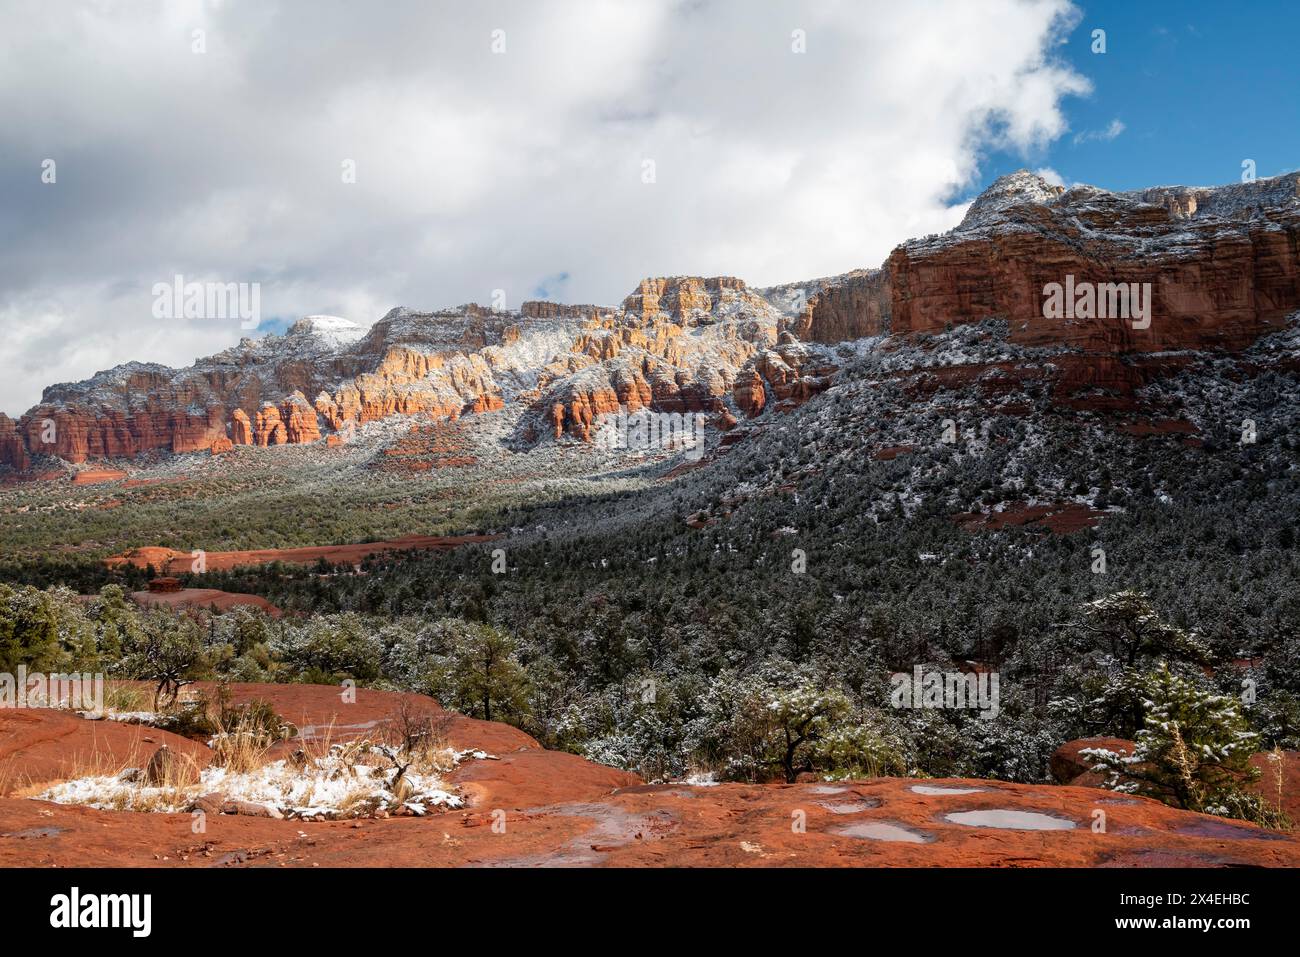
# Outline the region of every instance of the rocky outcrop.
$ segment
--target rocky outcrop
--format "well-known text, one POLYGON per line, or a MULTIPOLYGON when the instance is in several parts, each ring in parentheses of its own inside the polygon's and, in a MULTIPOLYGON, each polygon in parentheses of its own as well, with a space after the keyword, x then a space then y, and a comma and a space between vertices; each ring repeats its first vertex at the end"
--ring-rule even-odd
POLYGON ((559 439, 568 431, 584 441, 591 441, 596 421, 601 414, 617 413, 620 404, 616 393, 611 388, 596 388, 584 390, 575 385, 567 391, 568 400, 556 402, 551 405, 550 414, 554 437, 559 439))
POLYGON ((232 415, 230 434, 230 438, 233 444, 242 445, 254 445, 254 430, 248 415, 243 409, 235 409, 232 415))
POLYGON ((285 430, 285 441, 290 444, 304 444, 319 441, 321 437, 317 413, 300 392, 295 392, 284 404, 281 410, 281 417, 285 430))
POLYGON ((279 408, 270 403, 266 403, 258 413, 256 418, 255 437, 256 444, 263 447, 284 444, 288 441, 286 428, 281 419, 279 408))
POLYGON ((766 391, 763 379, 756 368, 750 365, 737 378, 733 387, 733 397, 736 405, 749 417, 754 417, 761 414, 766 405, 766 391))
POLYGON ((18 430, 18 424, 6 415, 0 412, 0 465, 9 467, 19 471, 26 471, 30 466, 30 458, 27 452, 26 446, 18 430))
POLYGON ((668 277, 644 279, 622 304, 623 311, 645 320, 652 320, 660 315, 665 315, 675 323, 682 324, 713 314, 718 304, 729 296, 738 301, 749 299, 756 308, 763 300, 760 296, 749 291, 744 281, 733 277, 668 277))
POLYGON ((765 290, 765 295, 792 312, 782 327, 801 340, 828 344, 887 334, 890 326, 891 288, 887 269, 855 271, 839 277, 765 290))
POLYGON ((624 301, 621 314, 590 316, 575 333, 570 347, 542 368, 535 397, 530 396, 531 414, 520 427, 519 438, 527 444, 542 434, 591 441, 599 416, 620 411, 693 412, 718 413, 727 410, 739 371, 759 350, 775 345, 781 316, 769 301, 734 278, 671 277, 645 280, 624 301))
POLYGON ((1064 192, 1024 171, 1001 179, 973 204, 959 228, 943 236, 909 242, 896 249, 886 262, 891 284, 891 331, 897 335, 936 333, 947 327, 997 317, 1008 320, 1012 342, 1033 346, 1059 346, 1103 354, 1183 350, 1241 350, 1265 334, 1281 330, 1286 315, 1300 307, 1300 201, 1296 198, 1300 174, 1212 190, 1159 189, 1133 193, 1110 193, 1083 185, 1064 192), (1117 286, 1100 291, 1106 303, 1087 304, 1088 283, 1094 293, 1101 284, 1150 284, 1149 326, 1124 314, 1117 286), (1050 284, 1076 290, 1078 307, 1068 318, 1044 317, 1050 284))
POLYGON ((733 387, 733 398, 737 406, 750 418, 761 414, 767 406, 769 395, 783 411, 796 407, 830 386, 836 367, 795 338, 790 332, 784 332, 775 348, 763 350, 755 355, 740 372, 733 387))
POLYGON ((27 450, 56 456, 72 463, 81 463, 89 459, 128 458, 153 450, 181 453, 206 450, 214 439, 225 434, 224 414, 220 407, 211 407, 200 413, 191 412, 186 404, 179 409, 163 407, 168 400, 158 399, 135 411, 80 405, 41 405, 30 411, 20 420, 19 427, 27 450))

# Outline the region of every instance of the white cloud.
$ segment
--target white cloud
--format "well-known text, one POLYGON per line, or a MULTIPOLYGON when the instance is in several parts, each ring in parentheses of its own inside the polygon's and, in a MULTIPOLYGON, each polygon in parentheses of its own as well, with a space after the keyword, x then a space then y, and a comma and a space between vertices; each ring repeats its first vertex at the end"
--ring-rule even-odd
POLYGON ((340 314, 367 324, 395 304, 426 307, 487 300, 500 287, 512 308, 543 286, 579 302, 617 303, 644 275, 723 273, 766 285, 877 265, 903 238, 945 230, 961 218, 955 198, 975 182, 980 153, 994 147, 1033 152, 1067 132, 1061 98, 1089 91, 1088 82, 1053 57, 1078 13, 1064 0, 940 0, 924 4, 680 2, 633 0, 475 4, 393 0, 380 7, 267 1, 255 3, 50 4, 34 0, 9 10, 0 44, 0 177, 14 222, 0 269, 0 314, 9 330, 0 408, 17 414, 36 401, 41 387, 131 359, 183 364, 238 340, 238 323, 161 322, 150 317, 150 285, 169 277, 261 282, 264 315, 340 314), (39 163, 46 156, 58 161, 57 184, 39 183, 39 163), (206 29, 206 54, 191 53, 192 30, 206 29), (344 159, 356 161, 357 183, 340 182, 344 159), (790 51, 794 29, 806 31, 807 53, 790 51), (506 53, 490 51, 494 29, 505 30, 506 53), (643 160, 655 160, 656 183, 642 183, 643 160))
POLYGON ((1098 141, 1108 142, 1117 138, 1127 128, 1123 122, 1116 118, 1111 121, 1105 129, 1080 132, 1074 136, 1073 141, 1075 145, 1087 142, 1098 141))
POLYGON ((1040 167, 1034 171, 1039 176, 1052 185, 1063 187, 1068 187, 1068 184, 1061 174, 1051 167, 1040 167))

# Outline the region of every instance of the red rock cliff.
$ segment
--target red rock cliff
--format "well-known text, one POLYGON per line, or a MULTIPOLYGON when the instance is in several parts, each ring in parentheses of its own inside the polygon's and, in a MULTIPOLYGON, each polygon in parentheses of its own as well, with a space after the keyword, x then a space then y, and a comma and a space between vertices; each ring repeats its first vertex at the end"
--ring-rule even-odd
POLYGON ((911 242, 897 248, 886 262, 892 288, 892 333, 897 334, 935 333, 950 324, 975 323, 992 316, 1008 319, 1012 341, 1035 346, 1063 345, 1100 353, 1219 349, 1239 350, 1281 327, 1285 317, 1300 306, 1300 205, 1297 201, 1297 175, 1214 190, 1150 190, 1134 194, 1114 194, 1082 186, 1060 193, 1030 173, 1006 176, 974 203, 960 228, 942 237, 911 242), (1121 317, 1044 318, 1045 288, 1065 282, 1079 284, 1151 284, 1150 328, 1140 329, 1121 317))

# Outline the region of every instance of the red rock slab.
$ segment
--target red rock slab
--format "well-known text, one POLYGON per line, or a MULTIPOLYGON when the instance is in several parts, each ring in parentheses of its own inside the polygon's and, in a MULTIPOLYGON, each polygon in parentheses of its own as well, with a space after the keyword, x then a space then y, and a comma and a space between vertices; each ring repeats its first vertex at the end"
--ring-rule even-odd
POLYGON ((25 788, 90 773, 115 774, 127 766, 144 767, 154 752, 165 743, 176 752, 192 755, 206 765, 210 752, 204 745, 156 728, 110 720, 90 721, 71 711, 51 709, 0 709, 0 796, 25 788))
POLYGON ((55 480, 63 477, 64 473, 60 471, 47 471, 38 473, 21 471, 23 472, 8 472, 0 476, 0 486, 6 486, 36 483, 55 480))
MULTIPOLYGON (((390 540, 364 543, 241 551, 205 551, 205 566, 211 570, 226 570, 242 566, 268 564, 277 561, 298 564, 312 564, 322 559, 331 564, 357 564, 369 556, 399 551, 422 549, 448 551, 461 545, 494 540, 497 536, 478 535, 444 536, 412 535, 390 540)), ((158 547, 141 547, 103 560, 103 564, 109 569, 132 565, 139 568, 152 566, 159 572, 183 573, 191 571, 194 560, 189 553, 158 547)))
POLYGON ((1167 435, 1181 435, 1196 436, 1199 432, 1195 424, 1185 419, 1163 419, 1159 420, 1145 419, 1139 419, 1133 422, 1120 424, 1118 430, 1136 436, 1167 435))
POLYGON ((175 609, 191 608, 206 609, 214 606, 221 612, 237 606, 249 606, 259 608, 275 619, 281 617, 283 611, 261 596, 243 593, 231 593, 214 589, 185 588, 174 592, 160 592, 140 591, 131 593, 132 599, 141 606, 163 606, 175 609))
POLYGON ((872 455, 872 459, 880 461, 888 461, 893 459, 902 454, 907 454, 915 450, 915 447, 911 445, 900 445, 878 448, 872 455))
MULTIPOLYGON (((193 834, 191 816, 101 811, 0 797, 0 865, 165 866, 935 866, 1300 866, 1300 842, 1294 836, 1089 788, 966 780, 871 779, 855 782, 703 786, 639 784, 633 776, 572 755, 541 750, 530 736, 507 726, 452 716, 448 734, 456 748, 481 747, 499 760, 467 761, 452 777, 470 806, 417 818, 309 823, 222 815, 208 816, 206 833, 193 834), (1029 812, 1072 826, 1062 830, 1009 830, 958 823, 947 815, 977 810, 1029 812), (873 840, 864 825, 890 825, 917 839, 909 842, 873 840), (1105 813, 1105 831, 1092 830, 1097 810, 1105 813)), ((333 687, 243 684, 232 688, 236 701, 262 697, 311 737, 332 722, 336 736, 366 734, 403 703, 439 714, 438 705, 420 696, 362 690, 349 705, 333 687)))
POLYGON ((206 834, 191 834, 189 816, 103 812, 0 798, 0 835, 29 835, 0 837, 0 864, 171 866, 285 865, 292 866, 900 866, 1073 867, 1192 866, 1295 866, 1300 863, 1300 843, 1293 837, 1243 824, 1170 809, 1149 800, 1113 797, 1089 788, 1016 785, 964 780, 925 783, 986 790, 962 794, 925 795, 914 793, 915 779, 880 779, 849 783, 839 795, 820 794, 818 785, 639 786, 584 799, 526 807, 478 805, 425 818, 309 823, 223 816, 209 817, 206 834), (1073 823, 1070 830, 1032 831, 975 827, 948 821, 947 814, 972 810, 1018 810, 1073 823), (890 824, 918 836, 920 843, 874 840, 854 835, 855 824, 890 824), (851 799, 875 806, 846 814, 824 806, 851 799), (1106 832, 1094 832, 1091 825, 1097 809, 1105 812, 1106 832))
POLYGON ((91 469, 78 472, 73 476, 72 485, 84 485, 99 484, 116 481, 126 478, 127 473, 113 469, 91 469))
POLYGON ((549 751, 536 747, 527 747, 511 752, 499 754, 496 761, 471 761, 458 768, 451 779, 477 809, 523 809, 575 801, 597 801, 618 788, 640 785, 642 779, 629 772, 593 763, 576 755, 549 751))

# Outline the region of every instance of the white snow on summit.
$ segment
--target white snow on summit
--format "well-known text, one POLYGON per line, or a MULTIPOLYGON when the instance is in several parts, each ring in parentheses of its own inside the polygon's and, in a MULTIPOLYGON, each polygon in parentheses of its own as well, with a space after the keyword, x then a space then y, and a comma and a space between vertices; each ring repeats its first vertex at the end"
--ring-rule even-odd
POLYGON ((323 315, 305 316, 293 324, 289 331, 291 335, 311 334, 337 347, 359 340, 366 332, 365 328, 342 317, 323 315))

